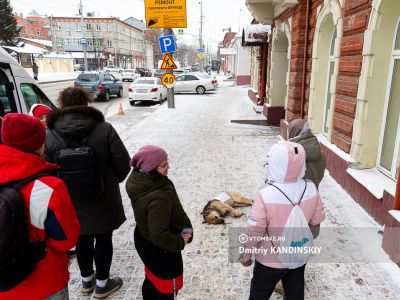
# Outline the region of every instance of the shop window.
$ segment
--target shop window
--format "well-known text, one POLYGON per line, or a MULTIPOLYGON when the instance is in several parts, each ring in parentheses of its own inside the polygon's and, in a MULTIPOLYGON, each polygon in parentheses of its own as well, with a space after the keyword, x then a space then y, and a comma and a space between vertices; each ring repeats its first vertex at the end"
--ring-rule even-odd
POLYGON ((334 55, 335 51, 335 47, 337 35, 337 30, 335 26, 335 29, 332 35, 332 37, 330 47, 330 51, 328 63, 328 74, 326 92, 326 100, 324 114, 323 129, 323 133, 327 134, 328 132, 328 113, 331 107, 332 103, 332 79, 334 74, 335 64, 335 57, 334 55))
POLYGON ((393 178, 399 177, 396 173, 399 162, 399 154, 400 132, 399 124, 400 110, 400 30, 400 25, 398 25, 395 35, 394 44, 391 58, 391 62, 389 71, 388 84, 386 95, 384 118, 379 155, 379 166, 385 172, 393 178))

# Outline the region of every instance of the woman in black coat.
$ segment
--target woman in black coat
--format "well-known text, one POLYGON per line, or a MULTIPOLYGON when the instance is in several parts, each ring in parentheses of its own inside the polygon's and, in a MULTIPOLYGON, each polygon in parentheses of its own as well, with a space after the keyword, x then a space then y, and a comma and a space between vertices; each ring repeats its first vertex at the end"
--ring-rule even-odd
POLYGON ((61 92, 59 97, 60 109, 47 115, 47 122, 48 126, 45 149, 45 158, 50 162, 56 162, 60 149, 66 148, 62 144, 63 141, 67 146, 84 144, 91 148, 98 162, 98 171, 101 175, 104 187, 100 193, 87 199, 72 199, 81 225, 81 234, 76 248, 78 264, 80 268, 82 279, 82 294, 88 294, 95 290, 95 297, 105 297, 122 286, 122 279, 118 277, 109 280, 109 273, 111 265, 113 252, 112 237, 112 232, 121 226, 126 219, 123 208, 119 185, 126 177, 130 170, 129 162, 130 157, 123 143, 112 125, 106 122, 102 113, 93 107, 88 106, 92 98, 90 94, 78 88, 67 88, 61 92), (93 269, 93 260, 96 266, 96 275, 93 269))

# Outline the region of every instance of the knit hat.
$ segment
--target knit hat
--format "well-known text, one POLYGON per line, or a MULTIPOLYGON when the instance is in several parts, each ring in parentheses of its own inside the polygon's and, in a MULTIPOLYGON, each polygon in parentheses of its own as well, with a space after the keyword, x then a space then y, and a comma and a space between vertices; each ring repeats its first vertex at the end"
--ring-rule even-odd
POLYGON ((38 118, 42 116, 47 114, 52 111, 49 107, 43 104, 33 104, 31 108, 29 114, 30 115, 38 118))
POLYGON ((149 172, 153 170, 158 166, 165 160, 167 160, 167 153, 161 148, 157 146, 151 145, 146 145, 139 149, 134 155, 131 161, 130 165, 134 168, 145 172, 149 172))
POLYGON ((20 150, 26 152, 32 153, 39 149, 45 142, 46 134, 45 129, 40 120, 34 117, 25 114, 13 113, 8 113, 4 118, 2 122, 1 132, 2 142, 4 145, 12 147, 20 150))

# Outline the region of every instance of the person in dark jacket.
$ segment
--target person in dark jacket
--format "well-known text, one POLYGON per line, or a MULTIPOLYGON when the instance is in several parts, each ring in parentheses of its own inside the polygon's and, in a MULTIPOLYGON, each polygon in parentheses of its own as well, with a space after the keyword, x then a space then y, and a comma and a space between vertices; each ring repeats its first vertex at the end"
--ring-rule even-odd
POLYGON ((304 148, 306 153, 306 172, 304 178, 310 180, 318 187, 324 175, 325 170, 326 166, 326 160, 325 156, 321 151, 319 142, 317 138, 311 131, 306 120, 302 119, 294 119, 289 124, 289 141, 301 144, 304 148))
POLYGON ((181 252, 187 243, 191 243, 193 230, 192 225, 181 204, 174 186, 168 176, 169 163, 166 152, 160 147, 148 145, 139 149, 132 159, 131 164, 133 169, 126 183, 126 189, 131 200, 136 224, 134 235, 135 246, 141 259, 145 266, 145 279, 142 286, 143 300, 166 300, 174 298, 183 285, 183 264, 181 252))
POLYGON ((36 63, 34 61, 32 68, 34 76, 34 79, 37 80, 38 80, 38 77, 39 69, 36 63))
POLYGON ((104 182, 104 192, 92 199, 72 200, 76 210, 81 227, 81 233, 76 247, 78 264, 81 272, 82 280, 82 294, 89 294, 95 290, 94 298, 104 298, 121 287, 123 283, 121 277, 109 278, 109 273, 113 255, 112 232, 123 224, 126 219, 123 208, 119 185, 129 173, 130 169, 129 163, 130 157, 123 143, 112 125, 106 122, 102 113, 94 108, 88 105, 92 98, 90 94, 78 88, 67 88, 60 93, 59 100, 62 109, 49 113, 46 120, 48 126, 45 153, 45 158, 52 163, 62 145, 56 136, 57 132, 65 141, 75 143, 84 141, 93 151, 100 164, 99 168, 104 182), (93 260, 96 267, 96 275, 93 269, 93 260))

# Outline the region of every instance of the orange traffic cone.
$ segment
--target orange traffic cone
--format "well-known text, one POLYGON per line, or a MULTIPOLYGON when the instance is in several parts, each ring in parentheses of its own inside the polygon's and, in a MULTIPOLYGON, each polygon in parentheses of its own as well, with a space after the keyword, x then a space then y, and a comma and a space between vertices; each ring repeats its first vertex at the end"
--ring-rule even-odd
POLYGON ((124 111, 123 110, 121 102, 119 105, 119 109, 118 110, 117 115, 125 115, 124 111))

